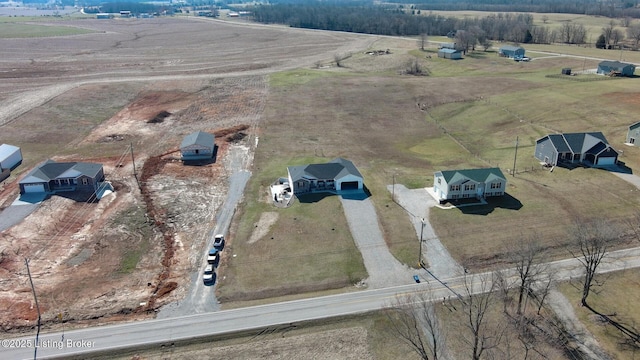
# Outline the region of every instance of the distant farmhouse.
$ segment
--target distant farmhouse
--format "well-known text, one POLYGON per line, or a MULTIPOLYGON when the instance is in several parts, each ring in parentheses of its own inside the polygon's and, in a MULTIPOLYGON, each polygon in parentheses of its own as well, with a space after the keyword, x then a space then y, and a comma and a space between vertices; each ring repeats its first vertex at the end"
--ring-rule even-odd
POLYGON ((618 61, 603 61, 599 63, 597 70, 597 74, 610 75, 615 75, 633 77, 635 70, 635 65, 627 63, 623 63, 618 61))
POLYGON ((98 193, 105 179, 103 168, 101 164, 78 162, 56 162, 52 160, 48 160, 31 171, 19 182, 20 194, 42 194, 73 193, 78 198, 85 201, 90 199, 98 193))
POLYGON ((637 122, 629 126, 625 143, 631 145, 638 146, 636 145, 635 144, 636 140, 640 138, 640 122, 637 122))
POLYGON ((519 46, 516 46, 506 45, 501 47, 500 46, 498 54, 503 57, 514 58, 523 58, 525 55, 525 49, 519 46))
POLYGON ((335 158, 328 163, 320 164, 313 164, 298 166, 291 166, 287 168, 289 184, 295 195, 323 192, 328 192, 339 193, 348 190, 363 190, 363 177, 351 161, 341 158, 335 158))
POLYGON ((535 157, 546 164, 554 166, 559 165, 581 164, 591 166, 598 166, 613 165, 617 164, 618 154, 609 144, 604 135, 600 132, 591 132, 587 133, 575 133, 553 134, 548 135, 536 140, 535 157))
POLYGON ((452 200, 468 198, 483 198, 504 195, 506 187, 506 179, 502 172, 499 168, 482 168, 478 169, 474 169, 439 171, 434 174, 434 192, 439 202, 445 202, 448 200, 452 200))
POLYGON ((215 135, 206 132, 198 131, 185 136, 180 146, 181 158, 183 161, 204 160, 213 158, 213 154, 215 149, 215 135))

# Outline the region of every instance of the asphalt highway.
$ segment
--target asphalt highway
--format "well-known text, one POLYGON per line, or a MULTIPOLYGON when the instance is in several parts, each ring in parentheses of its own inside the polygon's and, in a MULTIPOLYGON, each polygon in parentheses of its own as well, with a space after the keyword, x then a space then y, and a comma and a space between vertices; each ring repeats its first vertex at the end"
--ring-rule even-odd
MULTIPOLYGON (((425 281, 421 283, 312 298, 173 318, 153 320, 89 328, 58 333, 41 334, 39 338, 38 358, 50 358, 91 353, 97 351, 109 351, 151 344, 169 344, 174 341, 262 328, 273 326, 293 324, 304 321, 362 313, 382 309, 390 305, 397 295, 426 291, 435 302, 465 294, 465 279, 470 286, 472 294, 484 291, 482 283, 491 277, 491 273, 478 274, 441 279, 428 278, 425 272, 422 276, 425 281)), ((607 255, 600 266, 600 273, 632 268, 640 267, 640 247, 612 252, 607 255)), ((1 340, 0 359, 30 359, 34 357, 35 335, 27 337, 1 340)), ((557 281, 581 276, 583 271, 579 262, 574 258, 548 263, 548 271, 554 274, 557 281)), ((516 272, 512 269, 505 271, 508 279, 515 279, 516 272)))

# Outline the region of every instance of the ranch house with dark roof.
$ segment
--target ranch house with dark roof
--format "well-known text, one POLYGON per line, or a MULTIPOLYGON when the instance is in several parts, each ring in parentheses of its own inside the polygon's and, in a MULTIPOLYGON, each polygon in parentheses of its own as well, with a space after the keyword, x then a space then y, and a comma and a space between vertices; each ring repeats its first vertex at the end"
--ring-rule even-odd
POLYGON ((56 162, 52 160, 47 161, 33 169, 19 182, 20 194, 36 193, 43 194, 50 194, 70 192, 82 195, 88 199, 100 189, 101 184, 105 179, 103 167, 101 164, 78 162, 56 162))
POLYGON ((444 202, 448 200, 452 200, 468 198, 483 198, 495 196, 502 196, 505 192, 507 180, 499 168, 481 168, 479 169, 451 170, 445 171, 439 171, 434 173, 434 192, 439 202, 444 202))
POLYGON ((212 159, 215 148, 215 139, 214 135, 206 132, 198 131, 185 136, 180 146, 181 158, 184 161, 212 159))
POLYGON ((351 161, 341 158, 336 158, 327 163, 321 164, 311 164, 299 166, 291 166, 287 168, 289 184, 294 194, 298 195, 310 193, 325 192, 339 193, 349 190, 363 190, 363 177, 351 161))
POLYGON ((552 166, 578 163, 590 166, 598 166, 613 165, 617 164, 618 152, 611 147, 605 137, 601 132, 591 132, 587 133, 575 133, 553 134, 548 135, 541 138, 536 141, 535 156, 540 161, 552 166))

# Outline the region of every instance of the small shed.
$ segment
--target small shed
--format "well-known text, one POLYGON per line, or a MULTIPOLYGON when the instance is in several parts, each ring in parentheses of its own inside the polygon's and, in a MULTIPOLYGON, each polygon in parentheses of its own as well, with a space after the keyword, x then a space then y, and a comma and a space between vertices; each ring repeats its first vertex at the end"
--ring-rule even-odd
POLYGON ((440 48, 438 52, 438 57, 448 59, 462 59, 462 53, 460 50, 445 48, 440 48))
POLYGON ((12 170, 18 166, 22 163, 22 155, 21 150, 19 147, 7 144, 2 144, 0 147, 0 171, 8 170, 12 170))
POLYGON ((564 75, 571 75, 571 68, 563 68, 561 72, 563 76, 564 75))
POLYGON ((525 49, 519 46, 506 45, 499 48, 499 55, 503 57, 514 58, 521 58, 525 56, 525 49))
POLYGON ((183 161, 212 159, 215 147, 215 139, 214 135, 206 132, 198 131, 185 136, 180 146, 181 157, 183 161))
POLYGON ((599 63, 597 70, 597 74, 601 74, 608 75, 614 73, 623 76, 633 76, 635 71, 635 65, 628 63, 624 63, 617 61, 603 61, 599 63))
POLYGON ((637 146, 635 143, 636 140, 640 140, 640 122, 637 122, 629 126, 625 143, 629 145, 637 146))

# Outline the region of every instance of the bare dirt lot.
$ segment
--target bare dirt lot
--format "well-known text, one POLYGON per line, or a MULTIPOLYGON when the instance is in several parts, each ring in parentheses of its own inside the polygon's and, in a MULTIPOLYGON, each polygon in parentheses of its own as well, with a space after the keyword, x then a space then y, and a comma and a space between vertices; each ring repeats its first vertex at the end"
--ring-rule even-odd
POLYGON ((223 162, 229 146, 239 143, 254 144, 267 92, 267 73, 331 60, 334 53, 364 48, 375 39, 350 35, 258 26, 240 26, 221 22, 173 18, 162 19, 69 20, 68 25, 95 30, 92 34, 54 38, 0 39, 4 55, 0 65, 0 142, 21 146, 25 161, 1 187, 0 208, 6 209, 18 195, 17 181, 38 163, 50 157, 59 161, 101 162, 116 191, 97 203, 87 204, 56 196, 47 200, 20 224, 0 233, 0 305, 0 325, 7 332, 33 328, 37 316, 24 259, 28 259, 45 325, 60 329, 63 321, 73 326, 153 316, 154 310, 183 293, 192 273, 197 270, 208 234, 215 224, 214 212, 224 199, 228 172, 223 162), (202 166, 184 166, 179 160, 178 147, 183 136, 199 129, 216 134, 216 161, 202 166))

